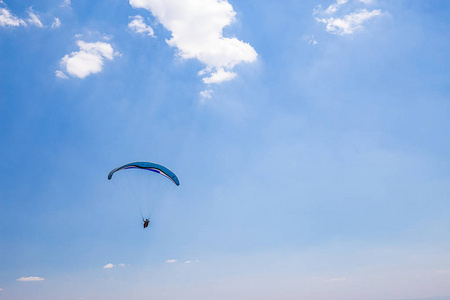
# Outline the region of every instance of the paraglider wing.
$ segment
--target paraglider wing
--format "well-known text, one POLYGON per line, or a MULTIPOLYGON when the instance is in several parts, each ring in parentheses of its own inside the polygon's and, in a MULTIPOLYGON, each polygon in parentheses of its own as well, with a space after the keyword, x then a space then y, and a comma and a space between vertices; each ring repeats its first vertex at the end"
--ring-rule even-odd
POLYGON ((133 169, 142 169, 155 172, 160 174, 166 177, 171 180, 178 186, 180 185, 179 181, 176 175, 171 171, 165 167, 161 165, 153 163, 147 162, 132 162, 134 163, 129 163, 114 169, 108 174, 108 180, 112 180, 111 179, 114 173, 120 171, 120 170, 133 169))

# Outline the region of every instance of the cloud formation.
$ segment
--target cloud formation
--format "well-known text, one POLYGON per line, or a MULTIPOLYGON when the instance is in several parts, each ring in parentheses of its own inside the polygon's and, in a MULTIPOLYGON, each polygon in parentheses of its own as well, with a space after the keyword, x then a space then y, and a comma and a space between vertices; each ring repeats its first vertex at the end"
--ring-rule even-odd
POLYGON ((341 6, 347 3, 349 1, 347 0, 336 0, 336 3, 330 5, 325 11, 326 14, 332 14, 336 12, 339 8, 341 6))
POLYGON ((310 35, 312 36, 306 37, 306 39, 308 42, 308 44, 313 45, 313 46, 318 44, 318 41, 316 39, 314 35, 310 35))
MULTIPOLYGON (((332 34, 343 35, 350 35, 363 28, 363 24, 375 17, 382 15, 382 11, 378 9, 369 11, 365 8, 359 9, 349 13, 338 16, 334 16, 341 7, 349 3, 349 0, 336 0, 336 2, 330 5, 327 9, 323 10, 320 5, 314 11, 316 21, 321 23, 326 24, 326 31, 332 34)), ((373 4, 374 0, 354 0, 353 4, 358 3, 366 5, 373 4)))
POLYGON ((237 75, 231 71, 235 65, 243 62, 248 63, 255 61, 257 57, 255 49, 249 44, 234 38, 228 38, 223 36, 223 28, 234 22, 236 13, 233 9, 232 5, 225 0, 189 0, 185 1, 173 0, 130 0, 129 3, 134 8, 142 8, 151 12, 165 28, 172 32, 172 37, 166 42, 171 46, 177 48, 179 56, 184 59, 197 59, 208 67, 203 75, 210 73, 209 77, 204 78, 204 83, 219 83, 233 78, 237 75))
POLYGON ((366 11, 368 10, 364 9, 358 12, 354 12, 344 16, 343 18, 322 18, 324 19, 317 18, 317 21, 326 24, 326 31, 331 33, 340 35, 353 34, 354 32, 363 28, 362 24, 375 17, 381 15, 381 10, 366 11))
POLYGON ((208 84, 213 83, 218 83, 231 80, 237 76, 237 75, 235 72, 227 71, 223 68, 219 68, 216 72, 210 74, 210 76, 202 79, 203 82, 208 84))
POLYGON ((51 26, 51 28, 59 28, 61 25, 60 19, 56 17, 54 17, 54 20, 51 26))
MULTIPOLYGON (((5 27, 10 27, 27 26, 26 22, 12 14, 6 7, 0 7, 0 26, 5 27)), ((5 4, 2 2, 0 2, 0 4, 5 4)))
POLYGON ((102 267, 105 269, 110 269, 114 268, 118 266, 120 267, 124 267, 127 265, 124 263, 120 263, 116 265, 112 264, 113 263, 109 263, 104 266, 102 267))
MULTIPOLYGON (((109 60, 113 60, 115 54, 112 46, 108 43, 103 42, 89 43, 80 40, 76 42, 80 49, 80 51, 73 52, 69 55, 65 55, 61 60, 61 66, 67 74, 80 78, 84 78, 89 75, 97 73, 102 70, 105 59, 109 60)), ((62 70, 56 71, 56 76, 62 78, 67 75, 62 70)))
POLYGON ((374 4, 375 0, 358 0, 361 2, 367 5, 369 5, 374 4))
POLYGON ((200 261, 198 260, 186 260, 184 263, 186 264, 197 263, 200 261))
POLYGON ((164 262, 169 263, 174 263, 178 261, 175 259, 169 259, 164 262))
POLYGON ((137 33, 146 34, 153 37, 154 36, 154 32, 153 28, 146 24, 145 24, 143 16, 137 15, 129 18, 133 19, 128 23, 128 27, 137 33))
POLYGON ((59 78, 65 79, 69 78, 68 77, 65 73, 60 70, 56 70, 55 72, 55 76, 59 78))
POLYGON ((29 19, 27 20, 30 25, 32 25, 43 28, 43 25, 41 21, 38 16, 34 13, 31 7, 28 13, 29 15, 29 19))
POLYGON ((42 281, 46 279, 44 278, 43 278, 35 276, 31 276, 29 277, 22 277, 16 280, 17 281, 27 282, 36 281, 42 281))
POLYGON ((17 27, 22 26, 26 27, 30 25, 42 28, 44 26, 38 15, 36 15, 31 6, 28 11, 28 16, 29 16, 27 20, 24 20, 16 16, 7 8, 5 3, 2 1, 0 1, 0 6, 4 6, 0 8, 0 26, 5 27, 17 27))
POLYGON ((64 0, 61 4, 60 6, 63 7, 69 7, 70 9, 71 5, 71 0, 64 0))
POLYGON ((209 90, 205 90, 200 92, 200 96, 202 99, 203 102, 206 99, 211 99, 212 97, 212 95, 214 91, 210 89, 209 90))

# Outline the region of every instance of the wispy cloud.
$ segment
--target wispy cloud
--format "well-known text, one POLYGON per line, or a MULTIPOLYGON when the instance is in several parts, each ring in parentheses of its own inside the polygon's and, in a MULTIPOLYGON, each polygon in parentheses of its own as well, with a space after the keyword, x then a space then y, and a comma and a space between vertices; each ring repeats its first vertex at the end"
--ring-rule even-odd
MULTIPOLYGON (((179 261, 176 259, 169 259, 164 262, 169 263, 175 263, 179 261)), ((197 260, 188 260, 184 261, 185 264, 189 264, 195 262, 196 262, 196 263, 200 261, 197 260)))
POLYGON ((210 89, 209 90, 205 90, 200 92, 200 96, 202 99, 203 102, 206 99, 212 99, 212 95, 214 91, 210 89))
POLYGON ((3 291, 3 288, 0 288, 0 291, 3 291))
POLYGON ((197 263, 200 261, 196 260, 186 260, 184 263, 186 264, 197 263))
POLYGON ((65 73, 60 70, 56 70, 55 72, 55 76, 59 78, 66 79, 68 79, 68 77, 65 73))
POLYGON ((362 29, 364 23, 373 18, 382 14, 381 10, 377 10, 369 11, 363 8, 361 11, 348 14, 341 18, 322 18, 324 19, 317 18, 317 21, 326 24, 326 31, 335 34, 341 35, 352 34, 356 31, 362 29))
POLYGON ((71 0, 64 0, 61 4, 60 6, 65 7, 71 7, 71 0))
POLYGON ((318 41, 316 39, 314 35, 310 35, 312 36, 306 36, 305 39, 308 43, 309 44, 314 46, 318 44, 318 41))
POLYGON ((32 276, 28 277, 22 277, 16 280, 17 281, 27 282, 36 281, 42 281, 46 279, 44 278, 35 276, 32 276))
POLYGON ((109 263, 103 266, 104 269, 111 269, 117 267, 125 267, 128 265, 124 263, 120 263, 116 265, 111 263, 109 263))
POLYGON ((367 5, 371 5, 375 3, 375 0, 358 0, 361 2, 367 5))
MULTIPOLYGON (((27 26, 26 22, 12 14, 6 7, 0 7, 0 26, 5 27, 10 27, 27 26)), ((5 4, 2 2, 0 2, 0 4, 5 4)))
POLYGON ((234 78, 237 74, 230 71, 235 65, 243 62, 248 63, 255 61, 257 57, 255 49, 249 44, 239 40, 235 37, 229 38, 223 36, 223 28, 234 22, 236 13, 233 9, 232 5, 225 0, 193 0, 189 1, 169 0, 164 1, 152 0, 129 0, 130 4, 135 8, 144 8, 151 12, 165 28, 172 32, 172 36, 167 42, 169 45, 178 49, 178 55, 184 59, 197 59, 208 67, 209 72, 211 73, 209 77, 204 78, 204 83, 218 83, 234 78))
POLYGON ((313 11, 316 21, 320 23, 326 24, 326 31, 332 34, 341 35, 350 35, 364 28, 363 25, 370 20, 383 14, 381 10, 377 9, 369 11, 365 8, 361 8, 361 5, 375 4, 373 0, 353 0, 350 5, 349 0, 337 0, 326 9, 324 11, 320 5, 313 11), (345 5, 347 6, 346 13, 337 14, 338 10, 345 5))
POLYGON ((128 27, 137 33, 146 34, 153 37, 154 36, 154 32, 153 28, 145 23, 143 17, 139 15, 137 15, 129 18, 133 19, 128 23, 128 27))
POLYGON ((102 38, 104 39, 102 40, 109 41, 114 37, 111 35, 103 34, 102 38))
POLYGON ((29 15, 29 19, 27 19, 28 23, 35 26, 40 27, 41 27, 42 29, 43 25, 41 21, 37 15, 34 12, 31 6, 28 13, 29 15))
POLYGON ((51 26, 51 28, 59 28, 61 25, 60 19, 56 17, 54 17, 54 20, 51 26))
MULTIPOLYGON (((80 40, 76 42, 80 49, 80 51, 73 52, 69 55, 65 55, 61 60, 61 66, 69 75, 84 78, 89 75, 102 71, 104 60, 113 60, 115 54, 112 46, 108 43, 103 42, 89 43, 80 40)), ((66 74, 62 71, 56 73, 56 76, 63 78, 61 73, 66 74)))
POLYGON ((349 0, 336 0, 336 3, 331 4, 325 11, 326 14, 332 14, 336 12, 341 6, 349 2, 347 1, 349 0))

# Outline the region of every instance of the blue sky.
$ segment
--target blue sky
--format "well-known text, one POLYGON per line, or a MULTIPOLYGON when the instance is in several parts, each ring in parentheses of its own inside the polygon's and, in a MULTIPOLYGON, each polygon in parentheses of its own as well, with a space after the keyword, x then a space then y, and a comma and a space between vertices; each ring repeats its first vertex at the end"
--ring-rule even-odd
POLYGON ((442 0, 219 1, 215 0, 170 1, 140 0, 121 1, 5 0, 0 1, 0 167, 0 299, 99 299, 259 299, 352 300, 409 299, 450 300, 450 156, 450 78, 450 2, 442 0), (171 168, 180 178, 181 186, 172 190, 154 214, 151 228, 143 230, 139 214, 106 178, 110 169, 131 161, 153 161, 171 168))

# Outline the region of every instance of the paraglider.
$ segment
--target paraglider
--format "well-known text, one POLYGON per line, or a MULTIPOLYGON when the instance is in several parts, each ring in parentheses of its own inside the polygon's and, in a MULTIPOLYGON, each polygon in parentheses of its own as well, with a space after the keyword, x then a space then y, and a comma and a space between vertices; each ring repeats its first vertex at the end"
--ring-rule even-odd
POLYGON ((171 170, 161 165, 149 162, 133 162, 118 167, 112 170, 108 175, 108 180, 112 181, 136 207, 142 218, 143 224, 143 229, 149 226, 151 215, 162 199, 165 193, 169 188, 180 185, 178 178, 171 170))

